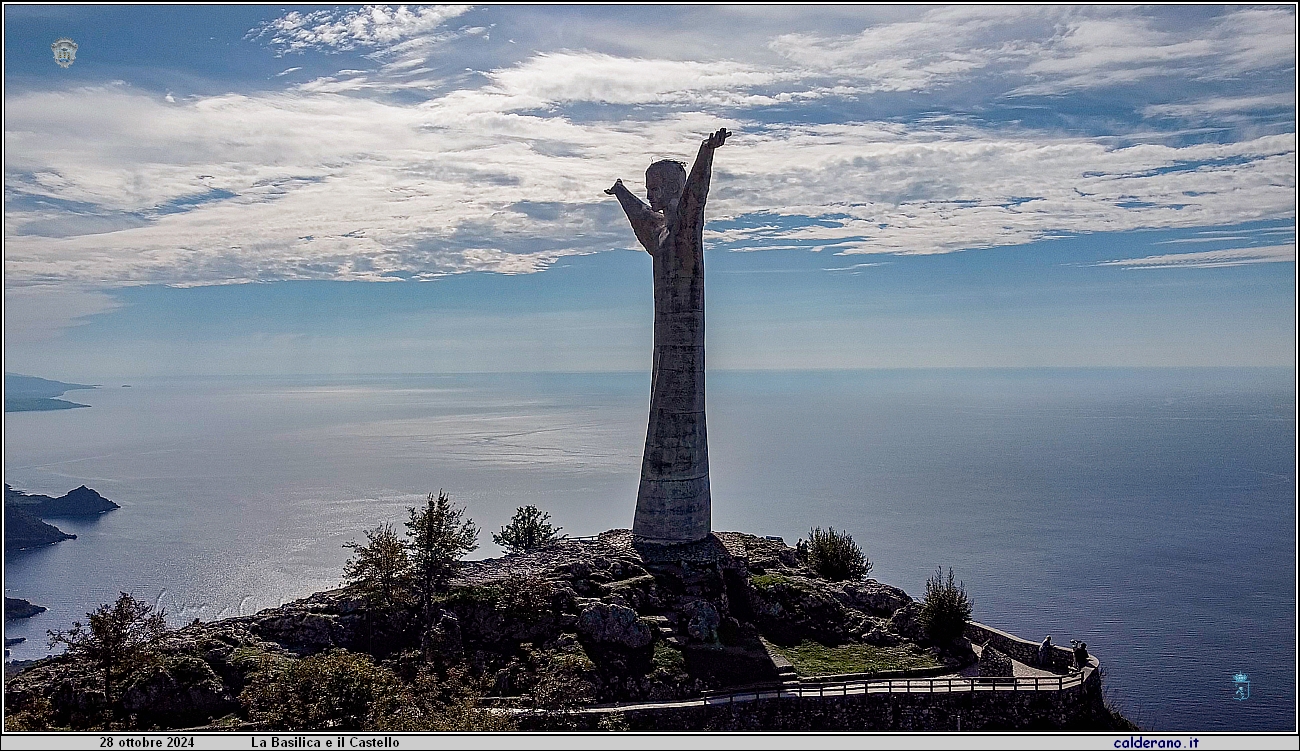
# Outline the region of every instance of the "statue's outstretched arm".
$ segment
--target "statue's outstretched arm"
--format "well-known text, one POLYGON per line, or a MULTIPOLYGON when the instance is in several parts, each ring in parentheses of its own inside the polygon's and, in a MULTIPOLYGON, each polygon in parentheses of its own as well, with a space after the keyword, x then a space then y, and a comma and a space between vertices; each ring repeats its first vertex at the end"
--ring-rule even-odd
POLYGON ((624 210, 638 240, 647 251, 653 255, 658 243, 658 235, 662 222, 662 216, 656 212, 627 189, 619 178, 611 188, 604 190, 606 194, 616 196, 624 210))
POLYGON ((731 133, 722 127, 703 141, 686 182, 679 208, 679 215, 684 221, 692 223, 701 222, 709 188, 714 150, 723 145, 731 133))

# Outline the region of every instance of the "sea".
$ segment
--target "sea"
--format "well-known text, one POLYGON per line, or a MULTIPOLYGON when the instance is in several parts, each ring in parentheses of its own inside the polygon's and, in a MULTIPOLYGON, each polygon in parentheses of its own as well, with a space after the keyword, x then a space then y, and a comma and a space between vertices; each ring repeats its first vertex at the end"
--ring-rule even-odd
MULTIPOLYGON (((791 545, 815 526, 849 532, 873 562, 872 576, 921 597, 927 577, 951 567, 975 603, 975 619, 1032 640, 1084 641, 1102 663, 1109 698, 1144 729, 1179 731, 1296 730, 1296 398, 1294 369, 1025 369, 709 372, 707 401, 714 529, 782 536, 791 545), (1237 699, 1241 676, 1250 684, 1248 699, 1237 699)), ((163 609, 173 625, 251 613, 340 584, 347 544, 382 522, 400 523, 427 494, 445 490, 481 529, 474 558, 501 555, 490 538, 520 505, 537 505, 571 536, 631 526, 647 417, 649 377, 646 373, 137 378, 73 394, 90 409, 5 414, 4 480, 22 491, 59 495, 84 483, 122 506, 97 518, 52 520, 78 538, 33 550, 4 552, 4 594, 46 606, 45 614, 4 624, 13 659, 47 655, 46 636, 126 591, 163 609)))

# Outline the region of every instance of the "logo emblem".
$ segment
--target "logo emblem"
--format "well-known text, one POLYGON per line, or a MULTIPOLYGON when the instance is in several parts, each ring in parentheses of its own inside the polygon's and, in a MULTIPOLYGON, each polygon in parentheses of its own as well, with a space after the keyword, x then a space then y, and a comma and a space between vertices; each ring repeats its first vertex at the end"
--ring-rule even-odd
POLYGON ((53 51, 55 62, 62 68, 68 68, 73 64, 78 46, 72 39, 64 37, 57 40, 51 45, 53 51))
POLYGON ((1235 688, 1234 699, 1240 701, 1246 701, 1250 696, 1250 684, 1248 675, 1242 673, 1238 673, 1233 676, 1233 680, 1235 688))

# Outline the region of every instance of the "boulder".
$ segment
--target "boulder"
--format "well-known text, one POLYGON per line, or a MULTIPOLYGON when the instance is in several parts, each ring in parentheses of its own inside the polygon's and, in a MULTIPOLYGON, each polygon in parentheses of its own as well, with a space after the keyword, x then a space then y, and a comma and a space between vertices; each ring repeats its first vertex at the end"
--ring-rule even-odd
POLYGON ((612 645, 616 645, 631 649, 638 649, 649 645, 653 638, 653 633, 649 624, 639 619, 636 612, 628 607, 600 602, 586 604, 579 612, 577 626, 580 633, 595 642, 612 645))
POLYGON ((252 623, 251 631, 258 636, 296 651, 304 651, 309 654, 334 646, 339 642, 338 625, 334 617, 317 613, 288 613, 271 611, 275 614, 252 623))
POLYGON ((974 651, 972 643, 964 637, 959 637, 944 645, 939 648, 939 658, 945 666, 955 669, 962 669, 978 661, 978 656, 974 651))
POLYGON ((913 601, 898 609, 892 616, 889 622, 889 630, 908 640, 919 642, 926 640, 927 635, 919 620, 920 610, 920 605, 913 601))
POLYGON ((912 602, 912 598, 901 589, 880 583, 872 579, 847 582, 834 594, 846 606, 877 616, 890 617, 901 608, 912 602))
POLYGON ((718 630, 721 620, 717 610, 711 602, 700 600, 687 603, 683 608, 683 616, 685 620, 687 634, 694 640, 712 643, 718 640, 718 630))
POLYGON ((898 635, 892 633, 877 626, 862 636, 862 642, 875 646, 884 647, 896 646, 901 640, 898 635))

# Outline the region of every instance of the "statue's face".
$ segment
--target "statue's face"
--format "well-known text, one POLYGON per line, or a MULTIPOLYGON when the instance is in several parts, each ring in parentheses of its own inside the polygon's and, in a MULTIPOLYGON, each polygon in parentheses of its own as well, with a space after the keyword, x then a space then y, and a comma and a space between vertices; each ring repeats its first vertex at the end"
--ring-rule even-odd
POLYGON ((675 169, 671 168, 664 168, 656 169, 656 164, 646 173, 647 191, 650 205, 653 210, 662 212, 666 208, 676 204, 679 200, 683 191, 686 177, 684 171, 679 166, 675 169))

